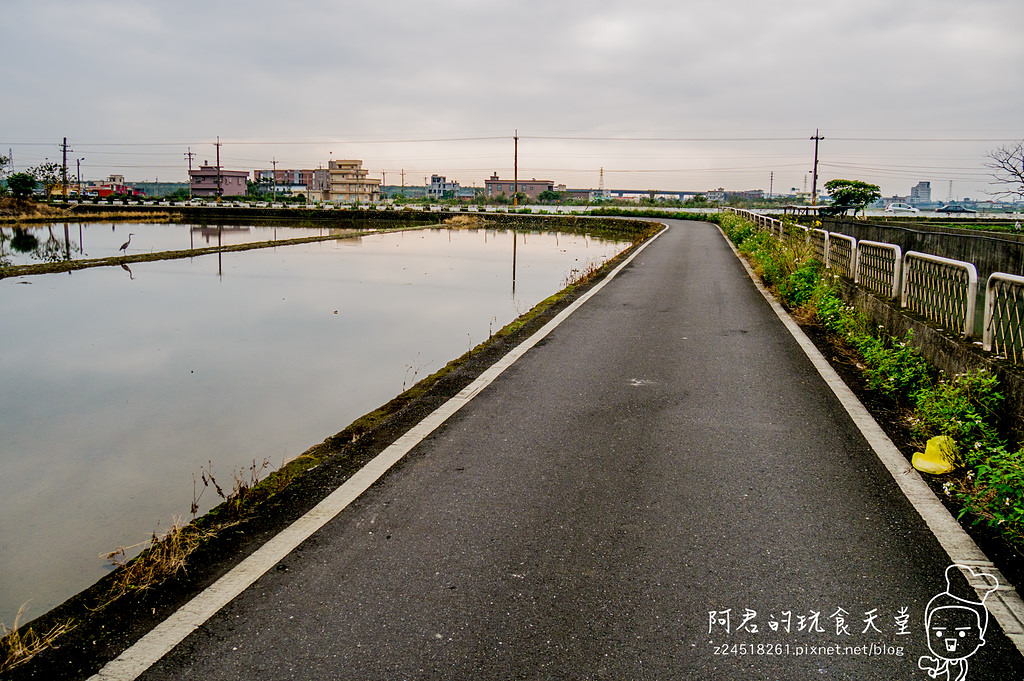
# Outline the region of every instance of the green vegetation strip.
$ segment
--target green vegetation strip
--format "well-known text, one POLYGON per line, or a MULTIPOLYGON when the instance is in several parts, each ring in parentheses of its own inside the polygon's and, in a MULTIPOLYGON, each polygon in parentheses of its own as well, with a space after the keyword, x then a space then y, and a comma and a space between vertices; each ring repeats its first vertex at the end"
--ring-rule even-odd
POLYGON ((859 357, 868 388, 896 401, 909 413, 910 432, 919 450, 931 436, 948 435, 956 444, 954 472, 929 478, 938 481, 945 496, 959 506, 959 518, 987 526, 1003 537, 1017 554, 1024 552, 1024 449, 1013 451, 999 427, 1002 396, 997 378, 983 369, 952 376, 936 371, 913 345, 913 337, 894 338, 871 326, 866 317, 842 300, 837 276, 828 274, 807 245, 802 230, 786 228, 788 236, 781 239, 734 214, 721 214, 705 217, 719 224, 768 287, 797 318, 817 324, 841 339, 859 357))

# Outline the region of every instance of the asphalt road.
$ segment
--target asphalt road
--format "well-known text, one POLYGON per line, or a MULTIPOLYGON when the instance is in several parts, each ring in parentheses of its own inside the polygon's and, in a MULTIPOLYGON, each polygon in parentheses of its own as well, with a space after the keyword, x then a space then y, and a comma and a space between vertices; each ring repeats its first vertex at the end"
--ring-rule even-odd
MULTIPOLYGON (((676 221, 616 278, 413 451, 375 486, 143 675, 143 679, 781 679, 926 679, 917 659, 929 653, 924 625, 926 604, 945 588, 947 557, 798 346, 762 298, 714 226, 676 221)), ((1024 660, 991 620, 985 645, 970 660, 970 679, 1024 679, 1024 660)))

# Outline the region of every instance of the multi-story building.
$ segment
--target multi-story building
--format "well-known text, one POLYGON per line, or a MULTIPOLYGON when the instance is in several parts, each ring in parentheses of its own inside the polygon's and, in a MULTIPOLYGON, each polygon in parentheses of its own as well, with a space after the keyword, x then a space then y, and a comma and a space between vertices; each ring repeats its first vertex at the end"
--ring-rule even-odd
POLYGON ((920 181, 918 184, 911 188, 910 203, 914 204, 921 203, 931 203, 931 193, 930 182, 926 181, 920 181))
POLYGON ((328 169, 320 168, 313 171, 311 182, 307 187, 307 199, 314 201, 330 201, 330 175, 328 169))
MULTIPOLYGON (((515 180, 500 179, 497 173, 494 173, 491 178, 485 181, 485 198, 512 197, 516 190, 516 184, 515 180)), ((540 194, 545 191, 554 191, 555 183, 550 180, 538 180, 534 179, 518 181, 518 192, 524 194, 528 199, 537 200, 540 194)))
POLYGON ((258 169, 253 171, 253 179, 263 187, 270 188, 275 186, 280 190, 291 188, 295 188, 300 191, 312 186, 315 170, 311 169, 258 169))
MULTIPOLYGON (((123 175, 110 175, 106 181, 91 181, 84 183, 82 190, 85 195, 103 197, 114 196, 140 196, 144 193, 126 184, 123 175)), ((70 181, 69 187, 74 186, 70 181)))
POLYGON ((329 200, 333 202, 350 202, 371 203, 379 200, 381 180, 367 177, 368 171, 362 168, 362 160, 331 160, 327 169, 329 188, 329 200))
POLYGON ((240 171, 228 170, 210 165, 207 161, 197 169, 189 170, 191 192, 193 196, 200 197, 235 196, 244 196, 247 192, 248 171, 240 171))
POLYGON ((448 182, 446 177, 435 174, 431 176, 430 184, 427 188, 427 197, 438 199, 449 198, 457 198, 460 194, 460 186, 458 182, 448 182))

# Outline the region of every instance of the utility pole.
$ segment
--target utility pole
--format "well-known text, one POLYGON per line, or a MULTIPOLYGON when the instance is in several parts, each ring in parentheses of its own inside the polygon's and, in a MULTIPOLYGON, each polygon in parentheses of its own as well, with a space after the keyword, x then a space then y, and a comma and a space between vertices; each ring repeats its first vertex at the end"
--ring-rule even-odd
POLYGON ((405 196, 404 187, 404 183, 405 173, 404 169, 405 168, 401 169, 401 194, 404 199, 405 196))
POLYGON ((276 157, 274 157, 271 162, 273 167, 272 190, 272 201, 276 204, 276 166, 277 164, 276 157))
POLYGON ((69 150, 66 137, 64 137, 63 142, 61 146, 63 158, 62 163, 62 194, 66 201, 68 194, 67 163, 67 155, 69 150))
POLYGON ((767 198, 771 199, 773 195, 773 187, 774 171, 770 171, 770 182, 769 197, 767 198))
POLYGON ((818 148, 819 142, 825 138, 819 135, 819 130, 816 129, 815 137, 809 138, 815 142, 814 151, 814 159, 812 179, 812 205, 817 205, 817 194, 818 160, 818 148))
POLYGON ((191 201, 192 195, 191 178, 192 168, 192 161, 195 155, 188 146, 185 155, 184 155, 188 162, 189 193, 189 198, 191 201))
POLYGON ((518 207, 518 132, 516 128, 514 136, 514 198, 513 196, 514 203, 514 207, 518 207))
POLYGON ((217 202, 221 202, 222 188, 221 166, 220 159, 220 151, 221 143, 218 135, 216 144, 215 142, 216 150, 217 188, 217 202))
POLYGON ((85 160, 84 157, 76 159, 77 180, 78 192, 78 199, 80 203, 82 198, 81 183, 81 178, 80 165, 81 161, 85 160))

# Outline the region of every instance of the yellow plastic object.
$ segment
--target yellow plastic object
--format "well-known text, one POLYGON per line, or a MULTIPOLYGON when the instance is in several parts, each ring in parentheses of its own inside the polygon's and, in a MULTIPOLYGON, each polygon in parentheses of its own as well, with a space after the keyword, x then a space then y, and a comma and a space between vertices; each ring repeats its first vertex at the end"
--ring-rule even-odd
POLYGON ((913 455, 911 465, 919 471, 935 475, 945 474, 955 469, 955 458, 956 446, 954 441, 949 436, 937 436, 928 440, 924 453, 918 452, 913 455))

